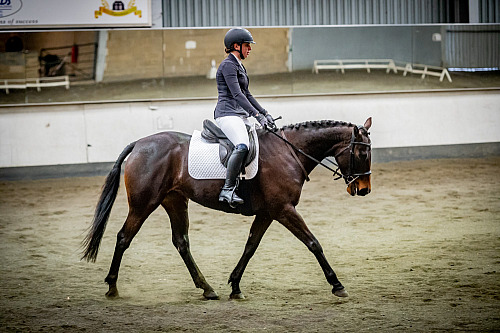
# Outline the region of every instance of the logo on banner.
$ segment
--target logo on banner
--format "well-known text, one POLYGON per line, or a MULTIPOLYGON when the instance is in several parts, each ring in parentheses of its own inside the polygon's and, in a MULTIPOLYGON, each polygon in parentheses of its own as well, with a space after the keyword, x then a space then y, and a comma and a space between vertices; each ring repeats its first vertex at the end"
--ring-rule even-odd
POLYGON ((22 0, 0 0, 0 18, 4 18, 12 15, 20 11, 22 7, 22 0))
MULTIPOLYGON (((137 9, 135 4, 135 0, 130 0, 127 5, 127 9, 122 1, 113 1, 111 8, 109 4, 106 0, 101 0, 102 6, 99 7, 99 10, 95 11, 95 17, 96 19, 104 13, 113 16, 124 16, 133 13, 140 18, 142 17, 142 11, 137 9)), ((0 0, 1 2, 5 0, 0 0)))

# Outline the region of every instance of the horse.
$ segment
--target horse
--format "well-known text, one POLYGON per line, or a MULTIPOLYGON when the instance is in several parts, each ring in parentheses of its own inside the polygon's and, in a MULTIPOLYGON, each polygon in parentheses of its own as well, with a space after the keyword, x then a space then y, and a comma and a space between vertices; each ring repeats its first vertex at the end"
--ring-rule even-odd
POLYGON ((119 296, 117 282, 120 264, 125 251, 149 215, 161 205, 169 216, 172 233, 172 241, 186 265, 196 287, 202 289, 204 299, 219 299, 218 295, 205 279, 190 253, 188 209, 189 199, 211 209, 248 216, 255 216, 242 256, 227 281, 231 286, 230 299, 243 299, 240 282, 245 269, 269 226, 275 220, 284 226, 314 254, 328 282, 332 287, 332 293, 339 297, 348 297, 347 292, 328 262, 318 241, 308 228, 305 222, 296 210, 304 183, 313 169, 325 158, 334 156, 337 163, 335 173, 345 180, 348 194, 363 196, 371 192, 371 142, 368 131, 372 124, 371 116, 361 127, 346 122, 329 120, 311 121, 285 126, 275 132, 269 129, 258 129, 259 154, 258 159, 259 170, 254 178, 240 182, 239 192, 245 203, 234 208, 218 199, 224 179, 197 180, 188 174, 188 153, 191 135, 172 131, 158 133, 138 140, 128 145, 119 156, 105 180, 89 231, 83 242, 83 260, 95 262, 103 234, 120 184, 121 166, 128 155, 124 174, 129 210, 123 226, 118 233, 113 257, 105 282, 110 286, 105 297, 112 298, 119 296))

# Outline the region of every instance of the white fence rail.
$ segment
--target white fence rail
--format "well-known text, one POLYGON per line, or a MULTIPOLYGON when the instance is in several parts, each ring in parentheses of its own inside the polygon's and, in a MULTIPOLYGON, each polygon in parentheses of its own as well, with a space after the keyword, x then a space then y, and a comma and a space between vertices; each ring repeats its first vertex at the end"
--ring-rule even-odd
POLYGON ((329 60, 315 60, 314 62, 312 72, 318 74, 320 70, 340 70, 343 75, 346 69, 366 69, 369 74, 371 69, 385 69, 387 74, 391 71, 398 74, 398 70, 402 70, 405 77, 408 73, 413 74, 422 74, 421 78, 424 79, 426 75, 439 77, 441 83, 446 76, 449 82, 452 82, 451 76, 446 68, 421 64, 403 63, 397 63, 392 59, 333 59, 329 60))
POLYGON ((47 77, 38 78, 16 79, 6 79, 0 80, 0 89, 4 89, 8 95, 11 89, 20 89, 35 88, 40 92, 42 87, 46 87, 65 86, 68 90, 70 86, 69 76, 65 76, 47 77))
POLYGON ((395 73, 397 73, 397 69, 395 63, 392 59, 343 59, 341 60, 314 60, 313 71, 314 73, 318 74, 320 69, 340 69, 343 75, 345 73, 345 69, 366 69, 369 74, 371 69, 385 69, 388 74, 391 70, 395 73))
POLYGON ((413 64, 407 63, 404 68, 403 75, 406 77, 407 73, 418 74, 422 74, 421 78, 424 79, 426 75, 434 76, 439 77, 440 81, 442 82, 445 76, 449 82, 453 82, 447 69, 442 67, 432 66, 421 64, 413 64))

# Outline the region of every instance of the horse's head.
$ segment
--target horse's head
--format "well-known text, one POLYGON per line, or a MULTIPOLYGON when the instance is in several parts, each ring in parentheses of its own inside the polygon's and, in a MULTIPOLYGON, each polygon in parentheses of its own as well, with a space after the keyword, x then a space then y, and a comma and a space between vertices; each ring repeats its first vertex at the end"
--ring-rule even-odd
POLYGON ((368 130, 369 130, 372 124, 372 117, 368 118, 363 126, 355 126, 353 127, 351 139, 349 144, 339 149, 339 151, 335 157, 337 161, 343 177, 347 185, 347 191, 351 196, 358 195, 363 196, 369 194, 371 191, 371 143, 368 130))

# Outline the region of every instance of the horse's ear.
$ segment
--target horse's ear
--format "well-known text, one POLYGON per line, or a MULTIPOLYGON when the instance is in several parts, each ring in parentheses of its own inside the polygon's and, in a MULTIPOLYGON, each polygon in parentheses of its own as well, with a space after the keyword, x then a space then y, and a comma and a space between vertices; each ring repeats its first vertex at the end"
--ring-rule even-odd
POLYGON ((372 119, 370 116, 365 122, 364 126, 366 130, 369 130, 372 124, 372 119))

